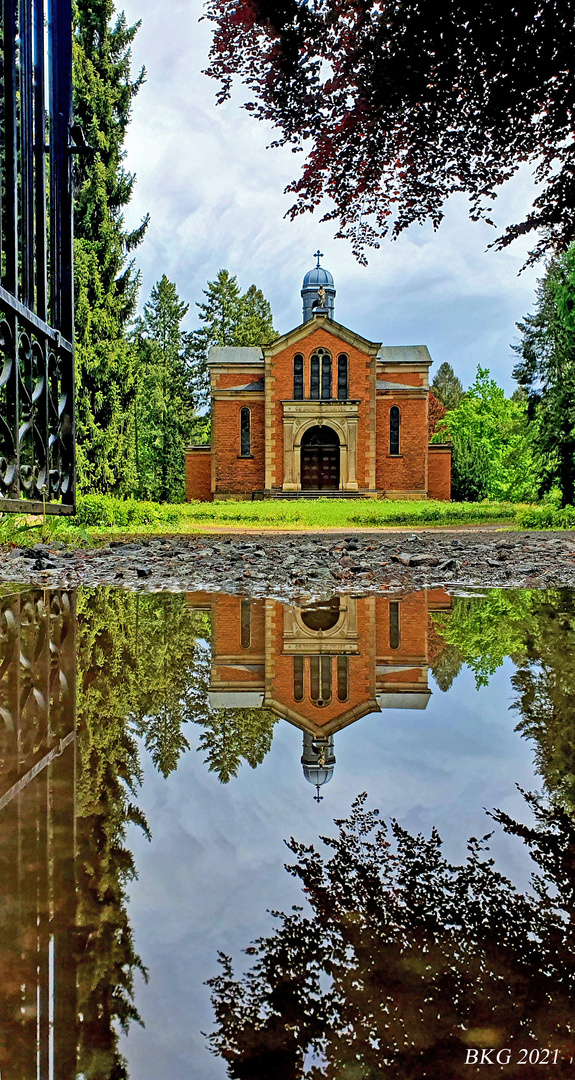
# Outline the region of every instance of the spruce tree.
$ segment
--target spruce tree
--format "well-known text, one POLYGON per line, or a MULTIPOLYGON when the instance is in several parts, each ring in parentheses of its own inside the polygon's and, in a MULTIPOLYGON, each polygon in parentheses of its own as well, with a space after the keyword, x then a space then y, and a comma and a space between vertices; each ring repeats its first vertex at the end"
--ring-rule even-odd
POLYGON ((457 408, 464 395, 463 387, 461 381, 456 377, 452 367, 449 363, 443 362, 440 366, 436 374, 431 387, 434 394, 441 404, 448 409, 452 409, 457 408))
POLYGON ((540 486, 543 492, 556 486, 560 492, 563 506, 575 504, 575 244, 562 255, 551 262, 543 279, 538 283, 535 312, 517 324, 522 336, 521 344, 512 346, 521 358, 512 373, 528 396, 528 414, 535 449, 539 456, 542 468, 540 486))
POLYGON ((207 289, 203 290, 206 300, 197 303, 199 319, 203 325, 191 335, 191 357, 194 391, 194 403, 197 410, 205 409, 208 405, 210 388, 207 358, 210 345, 224 346, 231 345, 245 346, 266 344, 276 339, 271 308, 261 291, 254 284, 242 295, 235 275, 231 276, 228 270, 222 269, 214 281, 208 282, 207 289))
POLYGON ((184 449, 190 438, 194 413, 188 361, 189 355, 189 336, 181 326, 189 306, 179 298, 175 284, 164 275, 152 289, 149 301, 145 304, 143 317, 138 321, 136 330, 137 376, 137 391, 134 408, 135 424, 136 464, 138 476, 138 491, 141 497, 164 501, 184 501, 185 460, 184 449))
POLYGON ((139 25, 128 26, 123 14, 115 16, 112 0, 82 0, 76 5, 74 51, 74 107, 76 123, 82 128, 89 150, 76 159, 75 232, 77 409, 78 471, 80 489, 121 494, 132 491, 134 480, 133 402, 136 390, 133 351, 127 339, 127 328, 135 310, 140 277, 128 255, 143 239, 147 217, 135 231, 126 229, 122 210, 129 203, 136 177, 125 170, 123 146, 133 100, 144 80, 144 69, 133 79, 131 73, 131 46, 139 25))

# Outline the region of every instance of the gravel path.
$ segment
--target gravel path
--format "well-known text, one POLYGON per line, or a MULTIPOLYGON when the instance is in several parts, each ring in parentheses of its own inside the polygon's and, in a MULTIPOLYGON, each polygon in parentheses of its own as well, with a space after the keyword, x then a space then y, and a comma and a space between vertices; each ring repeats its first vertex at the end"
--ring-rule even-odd
POLYGON ((356 531, 352 533, 208 534, 112 542, 103 547, 71 551, 54 544, 0 551, 0 581, 52 587, 112 585, 138 591, 216 591, 274 597, 285 600, 306 596, 430 586, 522 586, 536 588, 561 585, 575 587, 575 532, 506 532, 488 528, 478 530, 356 531))

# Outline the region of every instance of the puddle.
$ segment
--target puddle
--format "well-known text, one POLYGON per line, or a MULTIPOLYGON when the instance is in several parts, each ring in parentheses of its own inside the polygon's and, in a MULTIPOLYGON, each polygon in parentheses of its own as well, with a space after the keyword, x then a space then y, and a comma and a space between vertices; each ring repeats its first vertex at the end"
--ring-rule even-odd
POLYGON ((399 1078, 461 1078, 484 1075, 572 1077, 575 1052, 575 591, 484 590, 478 595, 452 595, 441 589, 331 599, 299 607, 272 600, 204 593, 136 594, 114 589, 43 590, 3 588, 0 598, 0 1074, 3 1080, 190 1080, 257 1080, 367 1080, 386 1072, 399 1078))

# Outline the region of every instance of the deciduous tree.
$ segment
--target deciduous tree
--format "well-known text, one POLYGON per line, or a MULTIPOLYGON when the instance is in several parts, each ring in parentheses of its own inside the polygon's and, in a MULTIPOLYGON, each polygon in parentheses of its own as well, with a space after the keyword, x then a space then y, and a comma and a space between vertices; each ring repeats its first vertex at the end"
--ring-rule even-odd
POLYGON ((532 165, 541 188, 527 216, 507 227, 495 242, 501 248, 518 236, 536 230, 540 233, 532 257, 575 240, 575 83, 572 77, 572 57, 575 50, 574 3, 551 0, 525 0, 520 4, 487 0, 410 0, 394 4, 376 0, 236 0, 208 0, 207 13, 215 28, 208 73, 221 82, 220 101, 229 96, 234 75, 243 81, 251 95, 245 107, 278 130, 276 143, 307 151, 301 175, 287 187, 296 197, 290 216, 327 205, 323 219, 338 222, 338 236, 349 238, 358 257, 388 233, 396 237, 413 222, 441 224, 446 199, 457 191, 469 196, 471 218, 491 221, 492 204, 498 190, 526 161, 532 165))

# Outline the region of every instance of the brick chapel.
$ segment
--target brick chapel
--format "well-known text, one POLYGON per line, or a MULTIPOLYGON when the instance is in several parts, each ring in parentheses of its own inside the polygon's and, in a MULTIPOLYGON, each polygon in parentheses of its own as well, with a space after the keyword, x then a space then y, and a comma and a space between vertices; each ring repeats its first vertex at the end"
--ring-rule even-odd
POLYGON ((186 452, 186 496, 188 500, 315 497, 320 496, 450 499, 451 445, 430 444, 428 428, 429 368, 432 362, 426 346, 387 346, 368 340, 334 320, 336 290, 332 274, 321 266, 319 251, 316 266, 305 275, 302 288, 303 322, 271 343, 255 347, 211 347, 208 358, 211 380, 211 446, 189 447, 186 452))

